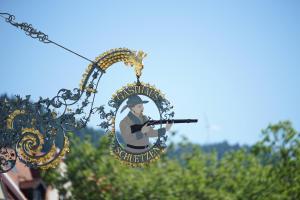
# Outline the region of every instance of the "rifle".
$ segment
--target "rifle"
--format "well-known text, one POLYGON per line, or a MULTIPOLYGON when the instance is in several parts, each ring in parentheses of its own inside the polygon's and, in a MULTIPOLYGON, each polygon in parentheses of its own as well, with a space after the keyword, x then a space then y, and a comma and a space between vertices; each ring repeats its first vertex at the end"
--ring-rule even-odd
POLYGON ((149 120, 142 124, 136 124, 131 126, 131 133, 135 133, 136 132, 141 131, 142 127, 147 124, 148 126, 153 125, 161 124, 172 123, 197 123, 198 121, 198 119, 177 119, 173 120, 149 120))

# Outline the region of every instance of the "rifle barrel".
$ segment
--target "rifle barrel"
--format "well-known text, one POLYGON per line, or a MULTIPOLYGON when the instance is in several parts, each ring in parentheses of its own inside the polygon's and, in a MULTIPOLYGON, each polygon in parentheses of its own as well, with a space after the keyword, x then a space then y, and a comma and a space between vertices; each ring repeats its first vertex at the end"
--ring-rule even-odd
POLYGON ((144 125, 146 124, 150 125, 165 124, 168 122, 171 123, 194 123, 198 122, 198 119, 177 119, 173 120, 150 120, 146 122, 143 124, 136 124, 131 126, 131 133, 134 133, 141 130, 144 125))
POLYGON ((174 123, 197 123, 198 121, 198 119, 173 119, 169 120, 150 120, 147 122, 145 123, 153 125, 158 124, 174 123))

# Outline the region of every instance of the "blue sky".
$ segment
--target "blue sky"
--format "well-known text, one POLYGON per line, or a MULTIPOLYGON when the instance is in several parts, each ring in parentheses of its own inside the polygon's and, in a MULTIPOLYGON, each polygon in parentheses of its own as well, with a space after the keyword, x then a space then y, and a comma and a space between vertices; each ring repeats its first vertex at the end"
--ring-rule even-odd
MULTIPOLYGON (((270 123, 275 123, 281 120, 291 120, 296 128, 300 131, 300 91, 300 65, 300 5, 299 1, 150 1, 37 1, 16 1, 0 0, 0 12, 8 12, 15 15, 17 21, 31 23, 36 28, 48 34, 50 39, 66 46, 91 59, 111 48, 125 47, 135 50, 142 50, 148 53, 141 81, 153 84, 162 90, 175 108, 175 118, 198 118, 200 123, 189 125, 174 125, 173 129, 196 143, 209 143, 227 140, 231 143, 252 144, 260 139, 260 131, 270 123)), ((1 18, 0 22, 1 66, 0 93, 27 95, 31 94, 33 99, 44 97, 53 97, 61 87, 71 89, 78 86, 82 74, 89 63, 51 44, 44 44, 28 37, 22 32, 6 23, 1 18)), ((96 105, 106 104, 112 93, 124 85, 135 80, 133 69, 117 63, 107 71, 100 84, 100 91, 96 99, 96 105)), ((97 122, 94 118, 90 124, 94 126, 97 122)))

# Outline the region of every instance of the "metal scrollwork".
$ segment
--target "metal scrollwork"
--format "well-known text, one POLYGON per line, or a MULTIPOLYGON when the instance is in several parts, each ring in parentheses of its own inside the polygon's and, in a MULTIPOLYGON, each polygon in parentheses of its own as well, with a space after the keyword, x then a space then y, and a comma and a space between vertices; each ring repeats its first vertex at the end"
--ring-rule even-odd
MULTIPOLYGON (((94 107, 95 98, 100 80, 106 69, 116 62, 122 62, 135 68, 136 75, 140 77, 143 66, 142 60, 146 55, 141 51, 137 52, 124 48, 120 48, 107 51, 96 58, 94 62, 89 65, 84 74, 79 87, 72 90, 66 89, 60 89, 54 98, 41 98, 36 102, 32 102, 29 95, 24 98, 17 96, 11 99, 5 96, 0 98, 0 173, 6 172, 13 168, 17 159, 30 167, 37 167, 44 168, 55 167, 69 150, 69 144, 66 132, 85 127, 93 114, 99 114, 100 121, 104 121, 99 125, 106 130, 113 124, 109 122, 115 114, 114 111, 104 112, 104 106, 94 107)), ((4 13, 8 15, 7 22, 24 30, 32 37, 41 39, 43 41, 47 41, 47 36, 37 31, 27 24, 19 24, 14 22, 14 16, 4 13)))
POLYGON ((2 16, 6 16, 6 17, 5 21, 18 28, 19 28, 24 31, 26 35, 30 36, 32 38, 37 39, 42 42, 45 43, 49 43, 52 41, 48 40, 48 35, 40 31, 37 31, 31 24, 25 23, 20 23, 13 21, 15 20, 15 16, 8 13, 0 13, 2 16))

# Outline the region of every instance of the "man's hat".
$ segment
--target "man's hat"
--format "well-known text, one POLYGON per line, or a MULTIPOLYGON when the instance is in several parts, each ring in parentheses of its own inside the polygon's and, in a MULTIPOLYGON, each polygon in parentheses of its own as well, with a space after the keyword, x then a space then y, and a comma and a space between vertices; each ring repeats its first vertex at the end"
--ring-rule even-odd
POLYGON ((132 95, 134 96, 129 96, 125 106, 122 108, 120 112, 122 113, 126 108, 134 106, 138 104, 144 104, 150 102, 148 101, 144 101, 137 95, 132 95))

